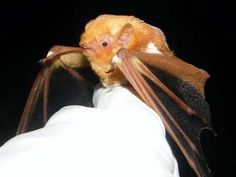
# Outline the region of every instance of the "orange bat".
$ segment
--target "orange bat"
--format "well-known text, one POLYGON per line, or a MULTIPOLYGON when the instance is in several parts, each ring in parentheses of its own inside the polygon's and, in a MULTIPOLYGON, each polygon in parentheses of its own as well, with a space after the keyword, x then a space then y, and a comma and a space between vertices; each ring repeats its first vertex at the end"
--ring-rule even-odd
POLYGON ((200 134, 203 129, 211 129, 210 122, 210 114, 209 107, 204 98, 204 88, 206 80, 209 76, 207 72, 183 61, 175 56, 169 48, 164 35, 160 29, 150 25, 139 19, 132 16, 101 15, 87 24, 80 40, 80 47, 76 47, 54 46, 48 53, 47 57, 41 61, 43 67, 37 77, 29 96, 17 131, 17 134, 27 131, 27 126, 35 109, 34 108, 39 99, 40 92, 43 91, 43 110, 44 124, 47 120, 48 95, 51 75, 59 68, 63 68, 79 80, 86 84, 85 79, 77 72, 73 69, 80 68, 91 68, 99 78, 104 87, 111 87, 117 85, 132 86, 138 96, 159 115, 163 122, 167 131, 179 147, 198 177, 207 176, 211 176, 210 172, 200 145, 200 134))

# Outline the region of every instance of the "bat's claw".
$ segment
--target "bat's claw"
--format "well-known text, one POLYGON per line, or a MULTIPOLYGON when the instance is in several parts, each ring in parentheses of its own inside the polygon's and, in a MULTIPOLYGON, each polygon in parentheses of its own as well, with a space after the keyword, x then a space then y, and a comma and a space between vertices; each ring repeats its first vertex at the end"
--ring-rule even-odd
POLYGON ((130 58, 130 53, 128 49, 122 48, 118 50, 120 51, 117 52, 117 57, 121 59, 124 58, 130 58))
POLYGON ((40 64, 44 64, 48 62, 51 58, 50 56, 50 58, 48 57, 41 59, 38 61, 40 64))
POLYGON ((40 59, 38 62, 41 64, 48 64, 52 62, 52 58, 53 58, 57 55, 53 53, 54 52, 49 51, 46 58, 40 59), (49 55, 49 53, 50 53, 50 54, 49 55))

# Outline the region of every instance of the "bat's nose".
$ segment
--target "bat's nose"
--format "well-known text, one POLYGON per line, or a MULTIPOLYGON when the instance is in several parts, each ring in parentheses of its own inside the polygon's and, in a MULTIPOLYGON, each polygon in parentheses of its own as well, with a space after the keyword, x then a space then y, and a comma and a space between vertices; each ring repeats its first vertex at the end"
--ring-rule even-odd
POLYGON ((84 43, 80 43, 80 47, 83 49, 89 49, 91 48, 87 45, 89 44, 84 43))
POLYGON ((91 46, 90 46, 86 43, 80 43, 80 47, 82 48, 82 51, 85 56, 91 56, 94 52, 94 51, 91 46))

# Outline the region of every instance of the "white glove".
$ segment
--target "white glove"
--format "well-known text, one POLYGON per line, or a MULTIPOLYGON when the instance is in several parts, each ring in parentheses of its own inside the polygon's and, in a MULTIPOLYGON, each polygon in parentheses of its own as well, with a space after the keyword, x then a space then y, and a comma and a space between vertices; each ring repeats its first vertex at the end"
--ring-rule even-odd
POLYGON ((155 112, 148 107, 127 89, 122 87, 116 87, 112 88, 96 88, 93 100, 95 108, 90 108, 82 106, 69 106, 63 108, 52 116, 44 128, 14 137, 6 143, 0 149, 0 176, 5 177, 16 177, 20 176, 29 177, 118 177, 178 177, 179 175, 177 163, 167 142, 165 136, 165 130, 161 121, 155 112))

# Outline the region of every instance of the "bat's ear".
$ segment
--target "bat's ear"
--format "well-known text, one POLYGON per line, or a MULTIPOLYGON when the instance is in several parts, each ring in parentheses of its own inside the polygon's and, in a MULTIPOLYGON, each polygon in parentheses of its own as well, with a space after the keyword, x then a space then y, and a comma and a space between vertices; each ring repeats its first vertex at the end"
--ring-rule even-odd
POLYGON ((121 30, 119 35, 118 38, 120 44, 125 47, 126 46, 131 42, 134 36, 133 33, 134 33, 134 29, 133 25, 132 25, 129 23, 127 23, 121 30))

